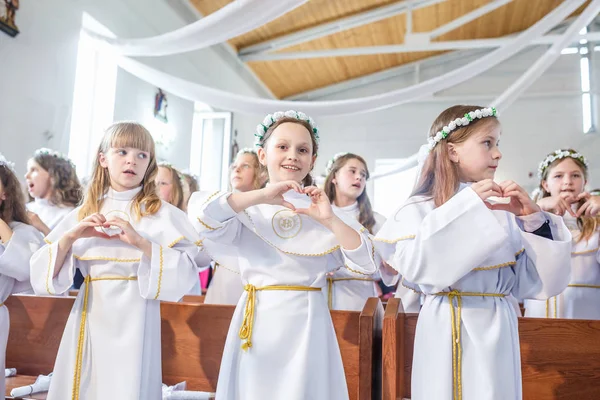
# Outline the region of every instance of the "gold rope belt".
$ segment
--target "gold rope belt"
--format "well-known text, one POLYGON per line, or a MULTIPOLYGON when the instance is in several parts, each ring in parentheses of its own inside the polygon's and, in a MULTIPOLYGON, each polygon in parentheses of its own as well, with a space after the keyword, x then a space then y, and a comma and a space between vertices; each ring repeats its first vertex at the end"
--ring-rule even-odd
POLYGON ((241 347, 245 351, 252 347, 252 343, 251 341, 255 310, 256 300, 256 291, 321 291, 321 288, 307 286, 281 285, 273 285, 261 287, 257 287, 247 283, 243 289, 248 292, 242 324, 239 331, 239 336, 242 341, 246 340, 241 347))
POLYGON ((85 287, 83 301, 83 305, 80 322, 79 335, 76 356, 76 362, 72 392, 72 400, 79 400, 79 393, 81 377, 83 350, 85 332, 85 328, 87 316, 87 310, 89 291, 89 283, 93 281, 134 281, 138 279, 136 276, 128 277, 122 277, 118 276, 108 277, 99 277, 93 278, 88 275, 84 278, 85 287))
POLYGON ((452 368, 453 372, 453 400, 462 400, 461 360, 462 356, 461 339, 461 323, 462 301, 462 297, 495 297, 504 298, 505 294, 491 293, 465 292, 455 290, 448 292, 443 292, 435 293, 436 296, 447 296, 449 300, 450 310, 452 322, 452 359, 453 364, 452 368), (454 299, 456 299, 457 304, 455 311, 454 299))
POLYGON ((335 282, 342 281, 367 281, 374 282, 375 280, 371 278, 361 278, 353 277, 339 278, 335 278, 329 277, 328 279, 327 277, 328 287, 328 306, 330 310, 332 309, 333 295, 333 285, 335 282))
MULTIPOLYGON (((546 300, 546 318, 550 318, 549 314, 550 304, 550 299, 553 299, 554 305, 553 319, 554 318, 558 318, 557 315, 557 299, 558 295, 553 297, 546 300)), ((583 288, 600 289, 600 285, 582 284, 569 284, 568 287, 581 288, 583 288)))

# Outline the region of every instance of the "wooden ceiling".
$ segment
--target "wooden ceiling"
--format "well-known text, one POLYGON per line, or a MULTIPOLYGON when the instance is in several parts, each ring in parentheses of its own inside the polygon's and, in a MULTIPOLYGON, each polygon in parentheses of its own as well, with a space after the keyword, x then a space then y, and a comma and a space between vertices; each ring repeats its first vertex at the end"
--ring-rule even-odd
MULTIPOLYGON (((248 62, 249 66, 277 98, 283 98, 430 57, 440 54, 440 52, 406 53, 367 55, 344 57, 325 57, 321 58, 248 62)), ((394 3, 403 3, 397 0, 311 0, 291 12, 257 29, 231 40, 230 44, 237 50, 268 40, 394 3)), ((433 41, 465 40, 502 37, 525 30, 559 5, 563 0, 514 0, 509 3, 477 19, 439 37, 433 41)), ((282 52, 295 51, 307 51, 369 46, 403 44, 406 30, 406 13, 286 48, 282 52)), ((491 0, 447 0, 440 3, 412 11, 412 32, 417 33, 428 32, 491 2, 491 0)), ((190 0, 202 15, 210 15, 233 0, 190 0)), ((588 2, 574 14, 580 13, 588 2)))

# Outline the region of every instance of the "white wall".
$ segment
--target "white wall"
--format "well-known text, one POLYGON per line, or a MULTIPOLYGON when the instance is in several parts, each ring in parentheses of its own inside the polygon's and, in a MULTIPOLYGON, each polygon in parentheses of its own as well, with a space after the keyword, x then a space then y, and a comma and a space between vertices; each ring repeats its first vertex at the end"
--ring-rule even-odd
MULTIPOLYGON (((77 54, 77 48, 82 16, 85 11, 120 37, 145 37, 170 31, 189 23, 172 6, 177 0, 80 0, 29 0, 21 3, 16 20, 21 32, 15 39, 0 33, 0 72, 3 95, 0 99, 0 151, 16 163, 18 175, 24 175, 26 160, 36 148, 46 145, 67 154, 77 54), (44 139, 43 132, 48 130, 55 136, 49 142, 44 139)), ((222 89, 247 95, 259 96, 266 94, 232 58, 219 45, 205 50, 170 57, 140 59, 152 66, 181 77, 222 89)), ((144 122, 152 112, 155 89, 122 71, 118 73, 115 119, 135 119, 144 122)), ((178 165, 188 163, 193 106, 189 102, 170 95, 169 100, 169 116, 181 137, 166 155, 178 165)), ((234 127, 244 131, 247 124, 240 125, 246 116, 234 117, 234 127)))
POLYGON ((24 174, 27 160, 36 148, 43 146, 52 147, 65 153, 68 151, 68 133, 70 126, 70 112, 72 103, 78 41, 81 19, 81 9, 76 2, 68 0, 29 0, 21 3, 15 20, 21 32, 15 39, 0 32, 0 75, 2 79, 0 103, 0 151, 10 160, 15 161, 19 177, 24 174), (45 141, 43 133, 49 130, 54 137, 49 141, 45 141))
MULTIPOLYGON (((582 152, 590 162, 591 186, 600 187, 600 163, 597 158, 600 153, 600 133, 582 135, 582 114, 580 90, 579 55, 563 55, 527 92, 508 109, 499 111, 503 129, 501 148, 504 154, 497 175, 497 180, 512 179, 531 189, 537 184, 536 177, 537 166, 547 153, 561 147, 572 147, 582 152), (537 93, 549 93, 548 95, 532 96, 537 93), (535 173, 533 179, 528 176, 529 172, 535 173)), ((376 158, 401 158, 414 154, 425 141, 430 125, 440 112, 453 104, 489 104, 525 71, 544 50, 533 48, 521 53, 483 75, 445 91, 436 98, 399 106, 377 112, 340 117, 327 117, 316 120, 321 132, 321 151, 316 170, 321 172, 333 154, 342 151, 355 152, 364 156, 373 170, 376 158)), ((332 99, 354 98, 406 86, 414 83, 414 73, 320 98, 319 100, 332 99)), ((421 81, 439 75, 473 59, 469 57, 461 61, 450 62, 421 71, 421 81)), ((593 92, 598 93, 600 80, 600 53, 594 53, 593 92)), ((372 195, 372 183, 369 188, 372 195)))

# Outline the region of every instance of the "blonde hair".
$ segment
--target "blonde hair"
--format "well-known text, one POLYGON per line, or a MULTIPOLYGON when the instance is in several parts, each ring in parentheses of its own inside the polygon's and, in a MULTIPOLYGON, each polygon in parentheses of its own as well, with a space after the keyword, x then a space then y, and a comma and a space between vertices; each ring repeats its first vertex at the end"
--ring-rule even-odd
POLYGON ((171 204, 182 210, 183 210, 183 202, 184 198, 183 193, 182 177, 180 172, 174 167, 170 164, 165 162, 158 163, 158 168, 164 168, 168 170, 171 175, 171 177, 173 188, 170 201, 167 201, 171 204))
MULTIPOLYGON (((360 156, 352 153, 348 153, 339 157, 334 161, 330 171, 326 178, 324 186, 324 190, 327 196, 332 203, 335 201, 336 195, 336 188, 333 180, 336 174, 349 160, 354 159, 358 160, 364 165, 366 172, 366 179, 368 180, 370 176, 366 161, 360 156)), ((357 200, 359 208, 359 223, 372 234, 374 234, 372 230, 376 223, 372 207, 365 188, 357 200)))
MULTIPOLYGON (((473 120, 469 125, 460 127, 455 130, 433 148, 427 157, 416 185, 411 196, 419 195, 432 197, 437 208, 449 200, 458 190, 460 183, 458 166, 450 160, 449 149, 449 143, 459 144, 464 142, 477 131, 490 124, 500 124, 495 116, 473 120)), ((429 137, 433 137, 452 121, 463 116, 467 113, 484 108, 480 106, 462 105, 457 105, 444 110, 435 120, 430 128, 429 137)))
MULTIPOLYGON (((254 150, 250 149, 243 149, 238 152, 236 156, 236 161, 239 156, 246 154, 251 155, 254 163, 253 168, 254 173, 252 185, 254 190, 263 188, 266 182, 264 178, 267 173, 266 168, 260 164, 259 159, 257 154, 254 150)), ((231 173, 234 169, 230 169, 230 179, 231 177, 231 173)), ((233 167, 233 164, 230 166, 233 167)))
MULTIPOLYGON (((571 157, 566 157, 564 158, 558 159, 553 162, 544 169, 541 177, 536 195, 533 200, 537 202, 543 198, 549 197, 552 195, 543 188, 543 182, 547 181, 548 176, 551 170, 565 160, 570 159, 579 167, 586 181, 588 180, 588 167, 579 159, 571 157)), ((578 243, 584 240, 589 240, 594 233, 600 228, 600 216, 590 217, 582 216, 577 219, 577 224, 580 230, 580 235, 576 238, 576 242, 578 243)), ((578 202, 578 207, 581 207, 587 200, 583 199, 578 202)), ((566 151, 573 153, 577 153, 574 149, 563 149, 566 151)), ((547 156, 553 155, 552 153, 547 156)))
POLYGON ((80 220, 100 211, 104 200, 104 196, 110 187, 110 176, 108 170, 100 165, 99 158, 101 153, 106 154, 112 147, 130 147, 151 153, 149 163, 141 184, 143 189, 133 198, 132 210, 138 219, 142 217, 155 214, 161 208, 161 201, 156 192, 155 178, 157 173, 157 165, 155 155, 155 143, 149 131, 139 123, 133 122, 117 122, 107 128, 97 151, 94 162, 92 176, 78 216, 80 220))
MULTIPOLYGON (((265 148, 265 144, 272 134, 275 129, 279 126, 284 123, 293 123, 298 124, 306 128, 310 135, 313 147, 312 152, 312 156, 316 156, 318 153, 318 143, 313 132, 313 129, 308 121, 301 120, 294 118, 289 117, 285 117, 278 120, 272 125, 268 128, 264 135, 261 139, 259 143, 261 147, 265 148)), ((313 178, 309 172, 302 182, 303 186, 310 186, 314 184, 313 178)))

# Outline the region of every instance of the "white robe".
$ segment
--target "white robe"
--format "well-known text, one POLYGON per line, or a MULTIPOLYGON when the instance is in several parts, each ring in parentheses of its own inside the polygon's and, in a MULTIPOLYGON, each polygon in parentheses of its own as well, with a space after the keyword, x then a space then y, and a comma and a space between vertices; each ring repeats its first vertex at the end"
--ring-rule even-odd
POLYGON ((26 206, 28 210, 38 215, 42 222, 51 230, 55 228, 74 208, 69 206, 55 205, 45 199, 36 198, 34 201, 27 203, 26 206))
MULTIPOLYGON (((38 230, 29 225, 18 222, 11 222, 9 225, 13 232, 11 239, 6 243, 0 245, 0 302, 3 304, 10 295, 18 291, 24 291, 31 288, 29 281, 29 262, 31 255, 43 245, 43 240, 38 230)), ((2 306, 0 309, 0 369, 2 375, 0 377, 0 393, 5 393, 5 379, 4 375, 6 347, 9 333, 10 322, 9 321, 9 313, 6 307, 2 306)))
POLYGON ((199 248, 199 237, 182 211, 164 202, 157 213, 137 220, 130 208, 131 201, 141 188, 118 193, 109 188, 100 212, 108 217, 113 213, 122 218, 127 218, 138 233, 152 242, 152 255, 150 260, 138 249, 117 239, 89 238, 76 240, 57 276, 52 279, 60 237, 78 224, 78 208, 68 215, 46 238, 48 244, 35 253, 31 259, 31 282, 36 293, 42 295, 62 293, 71 287, 76 266, 80 269, 84 277, 101 278, 82 285, 65 328, 58 353, 48 396, 48 400, 63 400, 72 398, 82 315, 87 290, 88 295, 83 336, 79 396, 81 400, 129 399, 158 400, 162 397, 160 300, 177 301, 193 286, 198 276, 196 263, 209 262, 199 248))
MULTIPOLYGON (((362 311, 367 299, 371 297, 378 297, 376 282, 380 277, 379 272, 369 276, 357 274, 340 265, 339 268, 327 277, 328 286, 324 293, 327 297, 330 309, 335 310, 339 310, 362 311)), ((360 210, 357 201, 351 205, 344 207, 331 206, 337 215, 342 216, 346 219, 351 219, 358 220, 360 210)), ((376 223, 372 230, 374 234, 382 227, 385 222, 385 217, 377 213, 374 213, 376 223)), ((383 274, 381 269, 378 271, 383 274)))
POLYGON ((391 264, 412 284, 416 284, 425 297, 416 328, 411 386, 413 400, 453 399, 454 384, 453 371, 462 378, 462 400, 506 399, 517 400, 522 398, 520 354, 516 311, 506 297, 462 296, 449 303, 450 298, 436 293, 455 291, 463 293, 513 294, 517 298, 545 299, 561 292, 569 282, 571 241, 571 235, 560 218, 547 213, 538 213, 519 218, 507 212, 489 210, 474 191, 461 185, 462 190, 441 206, 434 209, 433 200, 421 197, 413 197, 390 218, 382 230, 388 235, 380 239, 391 241, 391 232, 395 233, 396 250, 391 264), (554 241, 529 233, 540 227, 546 220, 550 221, 554 241), (453 347, 452 310, 457 316, 459 337, 454 340, 461 348, 453 347), (459 367, 454 368, 453 349, 462 350, 459 367))
MULTIPOLYGON (((257 291, 254 323, 252 327, 252 346, 246 351, 242 350, 239 334, 249 293, 243 294, 234 313, 223 355, 217 388, 217 398, 221 400, 254 400, 275 399, 298 400, 348 400, 347 387, 340 353, 326 300, 321 291, 257 291)), ((204 242, 208 252, 218 260, 222 249, 227 248, 228 262, 237 262, 243 283, 261 287, 275 285, 297 285, 323 289, 326 284, 326 273, 344 265, 364 274, 372 274, 377 270, 372 256, 374 249, 368 237, 361 233, 361 247, 351 251, 342 249, 332 233, 309 217, 298 215, 280 206, 258 205, 236 214, 227 203, 228 192, 211 196, 201 204, 200 213, 194 216, 203 228, 204 242)), ((311 202, 307 196, 290 191, 284 194, 285 199, 298 207, 307 207, 311 202)), ((359 231, 361 227, 356 222, 346 221, 359 231)))
POLYGON ((588 240, 576 241, 581 233, 577 225, 576 219, 567 214, 563 218, 573 237, 573 245, 571 257, 571 281, 566 289, 560 294, 544 301, 525 300, 525 317, 540 317, 578 319, 589 319, 600 320, 600 230, 596 231, 588 240))

